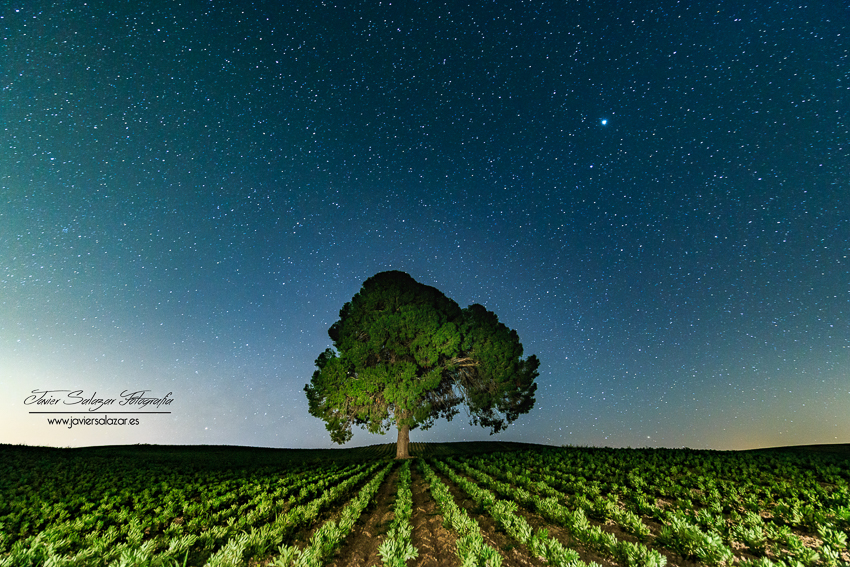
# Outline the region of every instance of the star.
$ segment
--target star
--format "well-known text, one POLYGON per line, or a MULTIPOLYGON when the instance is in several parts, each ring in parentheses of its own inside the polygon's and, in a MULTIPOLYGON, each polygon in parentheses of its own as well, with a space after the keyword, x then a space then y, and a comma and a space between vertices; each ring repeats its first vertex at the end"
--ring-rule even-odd
POLYGON ((601 125, 605 126, 606 124, 607 126, 608 120, 606 119, 602 119, 601 121, 601 125))

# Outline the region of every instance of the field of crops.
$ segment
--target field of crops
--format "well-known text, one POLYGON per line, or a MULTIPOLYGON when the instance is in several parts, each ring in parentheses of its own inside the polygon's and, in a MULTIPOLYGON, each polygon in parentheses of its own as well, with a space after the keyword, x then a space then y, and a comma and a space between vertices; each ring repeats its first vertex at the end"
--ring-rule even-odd
POLYGON ((64 449, 0 446, 0 566, 84 565, 147 566, 383 565, 392 566, 510 565, 633 566, 694 565, 830 567, 850 564, 850 460, 847 453, 788 451, 727 452, 657 449, 560 448, 493 443, 487 444, 411 444, 412 460, 393 462, 394 445, 328 452, 217 447, 127 447, 64 449))

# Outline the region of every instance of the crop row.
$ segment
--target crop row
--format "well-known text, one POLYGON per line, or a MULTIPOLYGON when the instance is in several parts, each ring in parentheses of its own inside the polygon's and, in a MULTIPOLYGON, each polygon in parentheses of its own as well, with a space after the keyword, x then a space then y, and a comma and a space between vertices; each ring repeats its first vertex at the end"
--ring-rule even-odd
POLYGON ((478 523, 462 508, 457 505, 447 486, 438 478, 424 460, 419 460, 419 468, 429 485, 430 491, 444 519, 444 526, 453 530, 457 536, 456 552, 462 566, 491 567, 500 567, 502 563, 502 557, 496 549, 485 543, 478 523))
MULTIPOLYGON (((351 530, 364 509, 377 492, 379 487, 392 466, 391 462, 383 468, 379 474, 363 487, 358 495, 343 509, 339 521, 330 520, 326 522, 315 532, 306 548, 301 549, 293 545, 282 545, 278 550, 279 556, 273 563, 274 567, 321 567, 326 559, 336 550, 351 530)), ((237 561, 241 558, 236 556, 233 561, 237 561)))
MULTIPOLYGON (((381 463, 375 463, 371 466, 359 465, 353 470, 345 469, 329 475, 317 475, 318 481, 307 491, 300 490, 286 502, 286 509, 273 516, 253 513, 238 514, 240 509, 232 505, 227 514, 208 514, 196 533, 172 536, 163 533, 157 536, 143 533, 142 524, 148 520, 135 514, 121 531, 112 524, 104 531, 87 532, 79 530, 87 521, 70 520, 54 525, 35 535, 15 542, 0 565, 33 566, 50 562, 54 565, 72 565, 97 560, 103 563, 113 562, 117 564, 149 561, 166 562, 186 558, 191 551, 195 561, 207 556, 209 565, 224 565, 232 563, 232 558, 246 554, 257 555, 263 554, 276 542, 285 541, 298 530, 310 525, 321 512, 331 506, 372 473, 381 463)), ((293 490, 302 483, 293 483, 293 490)))
MULTIPOLYGON (((654 495, 662 491, 650 481, 636 482, 635 472, 630 471, 630 486, 608 482, 608 492, 601 490, 602 483, 585 480, 600 466, 580 468, 573 463, 559 462, 558 456, 539 452, 527 452, 466 459, 462 466, 467 473, 479 479, 484 479, 503 494, 554 521, 558 505, 598 520, 613 522, 642 541, 653 540, 654 544, 709 565, 730 564, 733 559, 732 548, 744 543, 747 554, 759 558, 776 557, 796 565, 810 566, 820 562, 828 567, 839 564, 846 549, 847 525, 841 512, 847 504, 835 496, 844 494, 844 478, 833 471, 832 478, 838 481, 836 486, 818 487, 829 496, 826 502, 816 500, 807 502, 804 507, 818 520, 804 524, 782 513, 786 511, 781 505, 756 507, 757 512, 744 507, 734 496, 726 501, 715 495, 705 498, 701 507, 689 499, 679 499, 662 506, 663 500, 650 496, 644 489, 654 495), (815 547, 803 545, 803 536, 816 534, 822 541, 815 547), (663 526, 653 536, 642 518, 659 523, 663 526), (632 488, 636 484, 643 488, 632 488)), ((747 498, 748 479, 742 479, 735 494, 747 498)), ((624 471, 604 470, 613 480, 622 476, 624 471)), ((798 480, 785 484, 798 486, 806 484, 798 480)), ((704 483, 716 483, 718 479, 706 479, 704 483)), ((569 522, 569 517, 562 514, 562 522, 569 522)), ((786 465, 785 472, 794 470, 786 465)))
POLYGON ((312 471, 265 471, 265 476, 259 476, 256 471, 194 471, 168 475, 170 482, 160 481, 161 468, 150 466, 148 478, 141 474, 142 468, 98 467, 93 462, 89 468, 73 467, 78 475, 77 481, 67 480, 67 473, 62 466, 57 466, 55 472, 35 475, 30 471, 12 470, 16 473, 9 477, 0 477, 0 522, 4 526, 0 535, 0 552, 9 549, 19 541, 62 525, 70 532, 107 532, 112 525, 123 535, 132 526, 133 518, 146 518, 144 530, 173 537, 200 530, 204 524, 226 521, 229 515, 259 514, 271 515, 281 512, 280 507, 293 498, 304 499, 338 474, 351 473, 363 465, 341 469, 334 467, 312 471), (32 477, 33 483, 25 486, 13 479, 32 477), (86 491, 85 486, 102 486, 104 491, 86 491))
POLYGON ((565 450, 504 453, 502 462, 515 471, 527 470, 529 465, 535 468, 547 468, 563 476, 574 492, 592 499, 597 495, 629 489, 674 502, 684 507, 722 505, 740 512, 773 512, 785 516, 795 525, 816 531, 818 524, 830 522, 845 527, 850 527, 850 473, 841 461, 823 460, 790 454, 785 455, 715 452, 627 450, 565 450))
POLYGON ((498 490, 512 500, 498 500, 493 493, 460 475, 445 462, 437 463, 438 468, 473 498, 477 504, 487 510, 502 527, 535 555, 545 559, 552 565, 573 565, 579 562, 579 555, 573 550, 565 548, 557 539, 551 538, 544 529, 534 533, 524 518, 516 514, 518 497, 524 497, 525 501, 534 504, 536 509, 546 518, 569 530, 576 539, 591 549, 613 558, 626 567, 664 567, 667 558, 639 543, 619 540, 612 534, 590 525, 581 511, 571 512, 551 499, 545 500, 525 494, 521 496, 520 491, 509 485, 496 481, 489 476, 462 465, 464 471, 472 474, 482 481, 498 490))
POLYGON ((404 567, 407 561, 418 557, 418 553, 412 542, 412 534, 413 528, 410 522, 413 504, 412 500, 410 462, 406 459, 399 470, 399 478, 394 513, 394 518, 386 537, 379 547, 378 551, 386 567, 404 567))

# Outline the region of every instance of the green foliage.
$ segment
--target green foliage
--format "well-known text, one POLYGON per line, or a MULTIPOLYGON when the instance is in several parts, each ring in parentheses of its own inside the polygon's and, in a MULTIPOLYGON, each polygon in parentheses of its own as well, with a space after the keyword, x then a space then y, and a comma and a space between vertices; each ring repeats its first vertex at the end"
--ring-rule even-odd
POLYGON ((324 421, 333 441, 342 444, 352 439, 352 426, 360 426, 373 433, 385 433, 391 426, 428 429, 438 418, 453 419, 462 403, 468 407, 471 423, 499 432, 533 407, 539 361, 533 354, 524 360, 522 346, 516 333, 498 321, 497 316, 478 304, 463 309, 437 289, 417 282, 404 272, 382 272, 366 280, 361 289, 340 311, 340 319, 331 326, 328 333, 335 346, 319 355, 311 383, 305 386, 310 413, 324 421))
POLYGON ((466 511, 457 505, 448 488, 433 472, 424 460, 419 460, 419 467, 429 484, 431 492, 444 518, 444 526, 453 530, 458 536, 456 543, 457 555, 462 567, 500 567, 502 558, 498 551, 484 542, 478 523, 468 515, 466 511))
POLYGON ((675 514, 671 518, 669 524, 663 527, 658 537, 658 543, 676 551, 684 556, 696 558, 709 565, 717 565, 724 563, 731 565, 733 555, 731 550, 724 545, 720 537, 716 534, 703 532, 699 527, 689 522, 682 516, 675 514))
POLYGON ((736 541, 743 542, 753 554, 762 555, 766 553, 767 546, 768 542, 764 530, 761 526, 749 526, 740 524, 734 526, 730 531, 730 538, 736 541))
POLYGON ((394 514, 394 519, 385 539, 379 547, 378 551, 385 567, 405 567, 407 561, 418 557, 418 552, 411 542, 413 528, 409 521, 412 515, 412 502, 410 460, 403 462, 399 472, 399 479, 394 514))
POLYGON ((847 534, 839 530, 834 529, 828 526, 820 526, 817 531, 825 544, 839 551, 843 551, 847 546, 847 534))
POLYGON ((355 498, 350 501, 343 510, 338 521, 329 520, 322 525, 313 535, 308 546, 304 550, 293 546, 282 545, 278 550, 279 555, 273 564, 274 567, 321 567, 331 555, 343 542, 364 510, 375 495, 393 464, 388 464, 362 488, 355 498))
POLYGON ((533 555, 546 559, 552 565, 584 567, 576 552, 565 547, 556 539, 549 536, 547 530, 534 531, 525 518, 517 513, 519 502, 535 509, 550 520, 554 519, 569 529, 578 541, 587 544, 590 548, 615 558, 623 567, 664 567, 667 561, 665 557, 641 544, 618 540, 613 534, 603 531, 597 526, 590 526, 580 509, 574 514, 558 504, 555 498, 542 499, 512 485, 500 482, 468 465, 462 464, 450 459, 450 463, 512 500, 498 500, 494 494, 460 475, 445 462, 436 463, 437 467, 459 486, 480 506, 490 514, 499 525, 515 540, 526 547, 533 555))

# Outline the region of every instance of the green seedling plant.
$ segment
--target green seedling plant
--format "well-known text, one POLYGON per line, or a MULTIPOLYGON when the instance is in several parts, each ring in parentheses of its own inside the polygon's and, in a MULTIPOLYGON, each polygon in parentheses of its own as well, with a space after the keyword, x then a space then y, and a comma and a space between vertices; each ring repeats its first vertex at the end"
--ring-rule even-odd
POLYGON ((383 563, 386 567, 404 567, 408 561, 418 557, 418 552, 412 543, 412 534, 413 528, 410 522, 412 514, 412 497, 411 484, 410 461, 405 460, 399 470, 397 495, 394 512, 394 519, 384 540, 378 548, 378 552, 382 559, 383 563))
POLYGON ((484 542, 479 526, 475 520, 469 517, 465 510, 458 507, 449 490, 435 474, 424 460, 419 460, 419 467, 429 484, 431 492, 444 518, 444 526, 453 529, 458 536, 456 544, 458 558, 463 567, 500 567, 502 563, 502 558, 498 551, 484 542))

